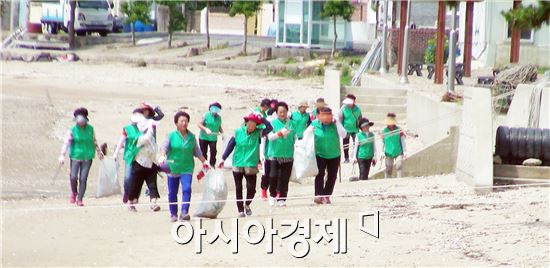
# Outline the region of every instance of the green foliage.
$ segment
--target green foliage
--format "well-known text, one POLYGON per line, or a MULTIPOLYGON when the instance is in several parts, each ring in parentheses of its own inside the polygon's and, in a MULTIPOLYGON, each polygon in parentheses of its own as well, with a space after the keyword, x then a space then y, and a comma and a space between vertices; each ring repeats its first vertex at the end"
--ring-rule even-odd
POLYGON ((285 64, 292 64, 297 63, 297 60, 295 58, 291 57, 289 59, 288 57, 285 61, 285 64))
POLYGON ((321 13, 321 18, 336 18, 340 17, 349 22, 354 11, 354 7, 349 1, 343 0, 345 1, 339 0, 329 0, 325 2, 324 1, 323 10, 321 13))
POLYGON ((349 65, 345 65, 339 70, 341 71, 340 78, 340 84, 348 86, 351 85, 352 76, 351 73, 351 68, 349 65))
MULTIPOLYGON (((435 54, 437 38, 435 34, 431 39, 428 40, 428 42, 424 55, 424 63, 427 64, 434 64, 435 62, 435 54)), ((445 35, 444 56, 444 62, 446 62, 449 54, 448 44, 448 40, 446 36, 445 35)))
POLYGON ((133 1, 123 2, 121 6, 121 12, 127 16, 126 22, 133 24, 137 21, 140 21, 146 24, 152 23, 151 22, 149 15, 152 3, 152 1, 148 0, 142 0, 138 1, 133 1))
POLYGON ((254 1, 238 0, 233 2, 232 1, 231 7, 229 13, 230 16, 233 17, 238 14, 242 14, 243 15, 247 18, 254 15, 256 11, 257 11, 261 8, 262 2, 260 1, 254 1))
POLYGON ((181 9, 181 4, 185 2, 186 1, 178 0, 165 0, 161 1, 157 0, 157 3, 168 7, 169 11, 169 15, 168 32, 169 34, 173 34, 174 32, 184 30, 185 28, 186 22, 185 17, 182 12, 181 9))
POLYGON ((511 23, 514 28, 522 30, 539 29, 544 24, 550 25, 550 1, 545 1, 539 0, 537 6, 530 5, 526 7, 520 4, 520 7, 506 11, 501 12, 507 22, 511 23))

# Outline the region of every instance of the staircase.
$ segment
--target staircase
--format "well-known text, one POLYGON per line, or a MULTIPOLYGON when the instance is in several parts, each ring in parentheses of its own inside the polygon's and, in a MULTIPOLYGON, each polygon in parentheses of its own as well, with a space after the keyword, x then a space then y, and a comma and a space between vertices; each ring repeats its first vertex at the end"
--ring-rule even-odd
POLYGON ((375 123, 374 127, 381 128, 385 126, 384 121, 388 112, 392 112, 396 114, 398 123, 401 126, 406 125, 407 99, 407 90, 403 89, 374 88, 354 87, 343 87, 341 91, 341 98, 344 99, 347 94, 352 94, 356 96, 356 103, 361 109, 363 117, 367 117, 371 121, 375 123))

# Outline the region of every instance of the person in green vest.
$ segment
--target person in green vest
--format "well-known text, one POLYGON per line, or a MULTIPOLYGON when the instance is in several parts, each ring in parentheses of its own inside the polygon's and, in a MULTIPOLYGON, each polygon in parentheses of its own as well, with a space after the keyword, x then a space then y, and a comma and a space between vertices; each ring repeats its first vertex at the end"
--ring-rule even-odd
POLYGON ((181 212, 179 218, 181 221, 190 220, 189 210, 191 198, 192 175, 194 170, 194 157, 198 158, 201 162, 204 170, 208 170, 209 166, 198 145, 194 134, 188 130, 190 119, 189 114, 183 111, 178 111, 173 118, 177 129, 168 134, 160 150, 159 165, 163 166, 167 165, 169 169, 168 180, 168 195, 170 215, 170 221, 175 222, 178 218, 178 199, 177 197, 180 183, 182 187, 182 201, 181 212))
POLYGON ((351 154, 352 156, 352 163, 358 163, 359 167, 359 180, 368 180, 368 176, 370 171, 370 167, 376 165, 376 148, 374 139, 375 135, 370 131, 370 127, 375 123, 369 121, 368 118, 362 118, 359 124, 361 132, 357 134, 354 143, 354 149, 351 154))
POLYGON ((319 172, 315 178, 315 194, 314 203, 319 204, 331 204, 330 196, 333 192, 340 163, 340 158, 341 154, 340 147, 340 139, 345 137, 347 134, 344 128, 340 122, 334 119, 332 111, 329 107, 320 108, 319 118, 313 121, 306 131, 314 134, 315 151, 317 164, 319 172), (327 178, 325 183, 325 174, 327 174, 327 178))
POLYGON ((296 126, 297 122, 288 118, 288 105, 284 102, 279 102, 276 107, 277 118, 270 122, 274 129, 268 134, 267 161, 270 167, 269 180, 269 188, 270 192, 269 205, 272 206, 277 202, 277 206, 282 207, 286 206, 286 199, 288 192, 288 186, 293 164, 294 152, 294 145, 297 138, 296 126))
MULTIPOLYGON (((119 150, 124 149, 123 154, 123 159, 125 162, 125 169, 123 185, 123 202, 125 205, 128 201, 128 197, 130 181, 131 169, 132 161, 138 151, 136 144, 137 140, 142 134, 138 129, 137 125, 137 121, 143 117, 147 118, 144 113, 144 108, 141 107, 133 110, 131 118, 131 123, 123 127, 122 134, 117 145, 113 154, 114 160, 118 161, 119 150)), ((156 129, 156 122, 153 118, 153 122, 154 132, 156 129)), ((155 136, 155 133, 152 134, 155 136)))
POLYGON ((271 100, 266 98, 267 99, 263 99, 260 103, 260 107, 255 108, 253 112, 260 113, 263 118, 267 118, 271 103, 271 100))
POLYGON ((92 164, 92 160, 95 158, 96 152, 101 161, 103 158, 103 154, 97 144, 94 129, 89 123, 87 108, 82 107, 75 110, 73 113, 75 124, 68 132, 59 157, 59 161, 60 165, 64 165, 66 152, 69 151, 70 167, 70 189, 71 187, 70 203, 72 204, 76 203, 77 206, 83 206, 83 198, 86 190, 88 174, 92 164))
MULTIPOLYGON (((260 185, 261 191, 261 196, 262 200, 267 200, 267 192, 269 185, 269 166, 265 160, 267 152, 266 148, 269 141, 263 136, 260 146, 260 160, 263 166, 263 173, 261 177, 260 185)), ((271 114, 272 116, 273 110, 271 106, 274 101, 266 98, 261 101, 259 108, 254 109, 254 113, 259 114, 264 118, 268 120, 272 119, 271 114)), ((257 126, 261 129, 266 127, 264 124, 257 126)))
POLYGON ((310 116, 306 111, 308 107, 308 105, 307 101, 302 101, 299 105, 298 110, 293 112, 291 115, 290 119, 296 122, 296 124, 295 122, 297 138, 302 139, 303 138, 303 134, 306 128, 310 125, 312 120, 311 120, 310 116))
POLYGON ((220 113, 222 107, 220 103, 216 102, 209 105, 209 111, 205 113, 201 121, 197 124, 200 130, 199 139, 199 146, 202 152, 204 157, 209 160, 210 165, 214 167, 216 163, 217 148, 216 148, 218 136, 223 134, 223 130, 221 125, 222 121, 220 113), (207 156, 208 147, 210 150, 210 156, 207 156))
POLYGON ((381 158, 385 158, 385 177, 388 178, 392 177, 392 172, 395 167, 397 177, 402 177, 402 161, 406 159, 406 147, 405 138, 406 136, 404 132, 401 128, 397 126, 397 122, 395 113, 388 113, 385 122, 387 127, 382 130, 381 136, 383 143, 383 150, 384 154, 381 158))
POLYGON ((349 158, 350 138, 354 140, 356 135, 359 131, 358 123, 359 123, 362 117, 361 113, 361 109, 355 104, 356 98, 353 94, 348 94, 344 100, 341 108, 338 115, 340 121, 343 125, 345 129, 348 134, 343 140, 344 154, 344 163, 350 163, 349 158))
POLYGON ((234 136, 230 138, 228 145, 222 156, 222 160, 219 165, 219 168, 223 168, 226 159, 233 152, 232 164, 233 166, 232 170, 235 183, 236 199, 236 203, 239 217, 252 216, 252 211, 250 206, 256 192, 256 184, 257 174, 261 165, 260 160, 260 139, 272 130, 271 124, 259 113, 251 113, 244 117, 244 124, 236 130, 234 136), (244 177, 246 181, 246 200, 243 200, 243 190, 242 181, 244 177), (263 129, 258 127, 262 125, 266 126, 263 129))

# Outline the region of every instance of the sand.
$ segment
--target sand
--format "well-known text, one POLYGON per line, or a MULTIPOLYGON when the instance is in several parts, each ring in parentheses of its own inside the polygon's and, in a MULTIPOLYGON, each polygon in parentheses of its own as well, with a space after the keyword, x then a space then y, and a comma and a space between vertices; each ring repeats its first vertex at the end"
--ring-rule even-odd
MULTIPOLYGON (((119 196, 98 199, 93 197, 97 188, 98 159, 93 164, 83 209, 70 206, 67 199, 69 187, 67 166, 63 167, 59 176, 53 179, 63 134, 71 125, 72 109, 81 106, 88 107, 98 140, 113 146, 129 118, 129 113, 137 103, 145 100, 162 107, 166 115, 158 130, 159 140, 174 127, 171 115, 180 108, 191 113, 192 131, 197 131, 196 123, 211 101, 219 101, 223 104, 224 127, 230 134, 239 124, 243 114, 264 96, 283 99, 294 105, 303 99, 312 100, 322 93, 322 86, 317 79, 289 80, 276 77, 264 77, 247 74, 227 75, 220 72, 178 70, 148 67, 140 68, 122 64, 94 65, 79 63, 42 63, 2 62, 2 266, 235 266, 279 266, 290 265, 333 266, 474 265, 549 266, 549 189, 542 187, 519 187, 479 193, 456 180, 454 174, 429 177, 350 182, 351 164, 342 164, 342 182, 337 182, 332 205, 314 205, 312 201, 313 187, 311 181, 290 185, 288 208, 269 207, 266 201, 255 200, 252 205, 254 216, 240 220, 243 227, 248 219, 263 222, 271 217, 280 233, 286 229, 280 226, 281 220, 310 218, 314 221, 341 218, 348 218, 347 254, 333 254, 331 245, 324 242, 317 244, 310 239, 311 253, 304 258, 292 258, 287 247, 290 240, 274 237, 274 254, 267 254, 265 241, 257 245, 249 245, 239 233, 239 254, 231 254, 231 247, 218 240, 213 245, 203 242, 203 254, 194 254, 195 244, 179 245, 173 239, 166 204, 160 212, 152 212, 145 206, 139 206, 139 213, 132 214, 122 205, 119 196), (380 239, 375 238, 359 230, 359 212, 380 211, 380 239)), ((234 202, 229 201, 220 216, 226 226, 237 213, 234 202)), ((200 201, 203 184, 193 181, 193 201, 200 201)), ((224 172, 229 188, 229 199, 234 199, 234 184, 230 172, 224 172)), ((161 202, 166 202, 166 181, 159 176, 161 202)), ((203 225, 208 237, 214 230, 215 220, 204 220, 203 225)), ((312 235, 316 236, 320 227, 312 227, 312 235)), ((195 210, 199 204, 192 204, 191 211, 195 210)))

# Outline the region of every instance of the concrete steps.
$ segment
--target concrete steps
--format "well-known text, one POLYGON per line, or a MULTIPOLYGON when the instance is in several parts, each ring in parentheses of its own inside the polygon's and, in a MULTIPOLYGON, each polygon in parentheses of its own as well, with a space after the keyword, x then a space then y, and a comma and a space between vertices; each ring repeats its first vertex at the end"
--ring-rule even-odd
POLYGON ((407 91, 404 89, 372 88, 351 87, 342 88, 341 94, 342 100, 348 94, 352 94, 356 96, 356 103, 361 109, 363 115, 371 121, 375 122, 375 126, 383 126, 387 113, 392 112, 396 114, 399 125, 405 125, 406 114, 407 110, 407 91))

